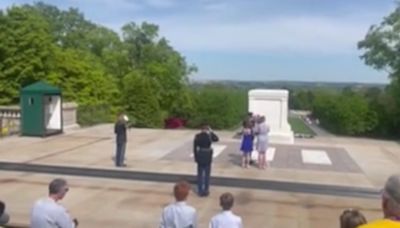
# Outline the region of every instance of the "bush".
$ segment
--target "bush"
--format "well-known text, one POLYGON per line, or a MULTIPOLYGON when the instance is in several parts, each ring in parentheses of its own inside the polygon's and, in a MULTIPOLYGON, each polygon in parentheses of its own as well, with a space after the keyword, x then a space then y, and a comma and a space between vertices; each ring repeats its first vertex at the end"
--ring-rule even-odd
POLYGON ((85 106, 78 106, 77 112, 78 124, 82 126, 90 126, 102 123, 108 123, 113 122, 115 118, 115 114, 112 109, 110 105, 87 105, 85 106))
POLYGON ((378 118, 377 114, 374 110, 370 109, 368 101, 363 97, 357 94, 346 94, 346 93, 338 95, 334 94, 322 93, 317 96, 313 105, 313 114, 319 119, 322 126, 335 133, 347 135, 362 135, 371 132, 376 126, 378 122, 378 118))
POLYGON ((152 86, 150 78, 142 76, 139 72, 133 72, 124 77, 123 97, 123 101, 125 105, 125 109, 130 119, 135 119, 135 127, 146 127, 155 128, 163 126, 166 115, 161 109, 156 96, 155 97, 156 92, 152 86))
POLYGON ((188 122, 188 127, 197 128, 204 123, 210 124, 212 128, 219 129, 227 129, 236 126, 247 113, 247 95, 246 91, 226 88, 227 87, 209 85, 197 90, 192 91, 192 96, 194 103, 194 110, 188 122))

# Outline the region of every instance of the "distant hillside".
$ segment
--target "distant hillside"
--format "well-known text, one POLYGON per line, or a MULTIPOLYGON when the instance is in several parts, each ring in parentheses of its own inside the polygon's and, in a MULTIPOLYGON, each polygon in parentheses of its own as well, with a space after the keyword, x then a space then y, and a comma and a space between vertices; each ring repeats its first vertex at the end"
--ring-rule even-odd
POLYGON ((374 88, 378 88, 382 89, 387 85, 376 83, 357 83, 323 82, 313 82, 291 81, 245 81, 223 80, 209 80, 207 81, 197 81, 191 82, 192 86, 196 87, 209 84, 220 85, 241 89, 253 89, 257 88, 274 89, 288 89, 292 90, 305 89, 320 89, 318 88, 335 89, 340 90, 346 88, 359 89, 374 88))

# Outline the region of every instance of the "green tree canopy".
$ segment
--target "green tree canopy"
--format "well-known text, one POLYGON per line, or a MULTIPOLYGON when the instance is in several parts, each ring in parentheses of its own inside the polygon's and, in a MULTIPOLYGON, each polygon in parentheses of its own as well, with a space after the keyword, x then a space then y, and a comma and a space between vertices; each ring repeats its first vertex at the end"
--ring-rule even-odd
POLYGON ((52 54, 54 47, 49 30, 49 24, 39 14, 31 12, 25 8, 17 7, 12 7, 0 15, 0 80, 0 104, 14 103, 18 102, 19 92, 20 88, 46 77, 50 72, 50 65, 52 54))
POLYGON ((400 5, 398 5, 396 9, 382 20, 379 24, 371 26, 364 39, 358 43, 358 48, 364 52, 361 57, 365 63, 375 69, 385 71, 388 75, 391 81, 384 94, 375 94, 376 99, 370 102, 372 106, 377 109, 379 118, 379 131, 381 134, 394 136, 395 135, 400 135, 400 131, 395 129, 400 129, 400 58, 399 54, 400 46, 400 5))

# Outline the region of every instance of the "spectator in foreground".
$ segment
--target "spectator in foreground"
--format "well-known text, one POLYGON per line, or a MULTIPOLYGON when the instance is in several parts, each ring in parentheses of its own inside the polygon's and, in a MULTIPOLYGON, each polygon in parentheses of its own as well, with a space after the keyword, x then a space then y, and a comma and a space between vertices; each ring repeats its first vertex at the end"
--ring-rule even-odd
POLYGON ((215 216, 211 219, 209 227, 212 228, 242 228, 243 226, 241 217, 237 216, 238 215, 233 214, 231 210, 234 204, 234 198, 232 194, 230 193, 225 193, 220 196, 220 206, 222 207, 223 211, 215 216))
POLYGON ((9 221, 10 217, 9 216, 6 212, 6 206, 4 202, 0 201, 0 226, 2 225, 6 225, 9 221))
POLYGON ((30 228, 74 228, 78 226, 78 222, 76 219, 72 219, 65 208, 61 204, 57 203, 64 198, 69 189, 68 185, 66 180, 58 178, 50 182, 49 187, 49 196, 45 198, 37 200, 32 208, 31 215, 30 228))
POLYGON ((160 228, 196 228, 197 220, 196 209, 186 203, 187 198, 189 194, 191 188, 190 184, 185 181, 179 181, 174 187, 173 191, 176 202, 170 204, 164 208, 161 217, 160 228))
POLYGON ((340 217, 340 228, 356 228, 367 223, 367 221, 363 214, 359 211, 354 209, 348 209, 344 211, 343 212, 340 217))
POLYGON ((382 191, 381 202, 383 214, 383 218, 361 226, 358 228, 400 228, 400 175, 391 175, 385 183, 385 187, 382 191))

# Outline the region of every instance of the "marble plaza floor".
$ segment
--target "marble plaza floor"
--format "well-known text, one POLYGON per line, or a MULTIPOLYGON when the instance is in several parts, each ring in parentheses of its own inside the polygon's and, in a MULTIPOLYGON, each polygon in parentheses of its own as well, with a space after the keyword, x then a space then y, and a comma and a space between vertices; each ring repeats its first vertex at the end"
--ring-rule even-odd
MULTIPOLYGON (((212 176, 228 178, 241 178, 241 180, 274 181, 281 182, 367 189, 378 192, 389 175, 400 172, 400 146, 397 142, 335 137, 323 137, 312 139, 299 139, 292 145, 271 144, 268 155, 270 166, 267 170, 259 170, 254 167, 243 170, 240 166, 239 140, 233 138, 233 132, 218 132, 221 141, 214 145, 215 153, 212 176)), ((94 127, 72 131, 59 136, 44 138, 13 137, 0 139, 0 162, 13 164, 32 165, 42 165, 109 170, 120 170, 132 172, 149 172, 162 174, 193 175, 195 168, 192 155, 192 140, 196 131, 186 130, 167 130, 133 129, 129 130, 129 141, 126 154, 128 167, 124 168, 113 167, 114 142, 112 125, 101 125, 94 127)), ((361 208, 369 219, 380 218, 379 198, 369 198, 322 194, 309 194, 306 190, 294 192, 257 188, 227 187, 222 184, 213 187, 210 198, 199 198, 192 193, 189 202, 199 210, 199 219, 200 227, 206 227, 211 216, 218 211, 218 195, 225 191, 231 191, 237 198, 236 212, 242 216, 245 222, 245 227, 338 227, 338 216, 343 209, 350 207, 361 208)), ((172 200, 171 190, 172 183, 156 181, 143 181, 114 178, 91 177, 83 175, 65 176, 71 183, 71 191, 63 203, 67 205, 73 215, 79 218, 83 227, 157 227, 161 208, 172 200)), ((6 202, 15 222, 28 222, 29 209, 35 199, 46 194, 47 184, 50 179, 61 175, 54 173, 32 173, 16 168, 16 170, 0 171, 0 199, 6 202)))

